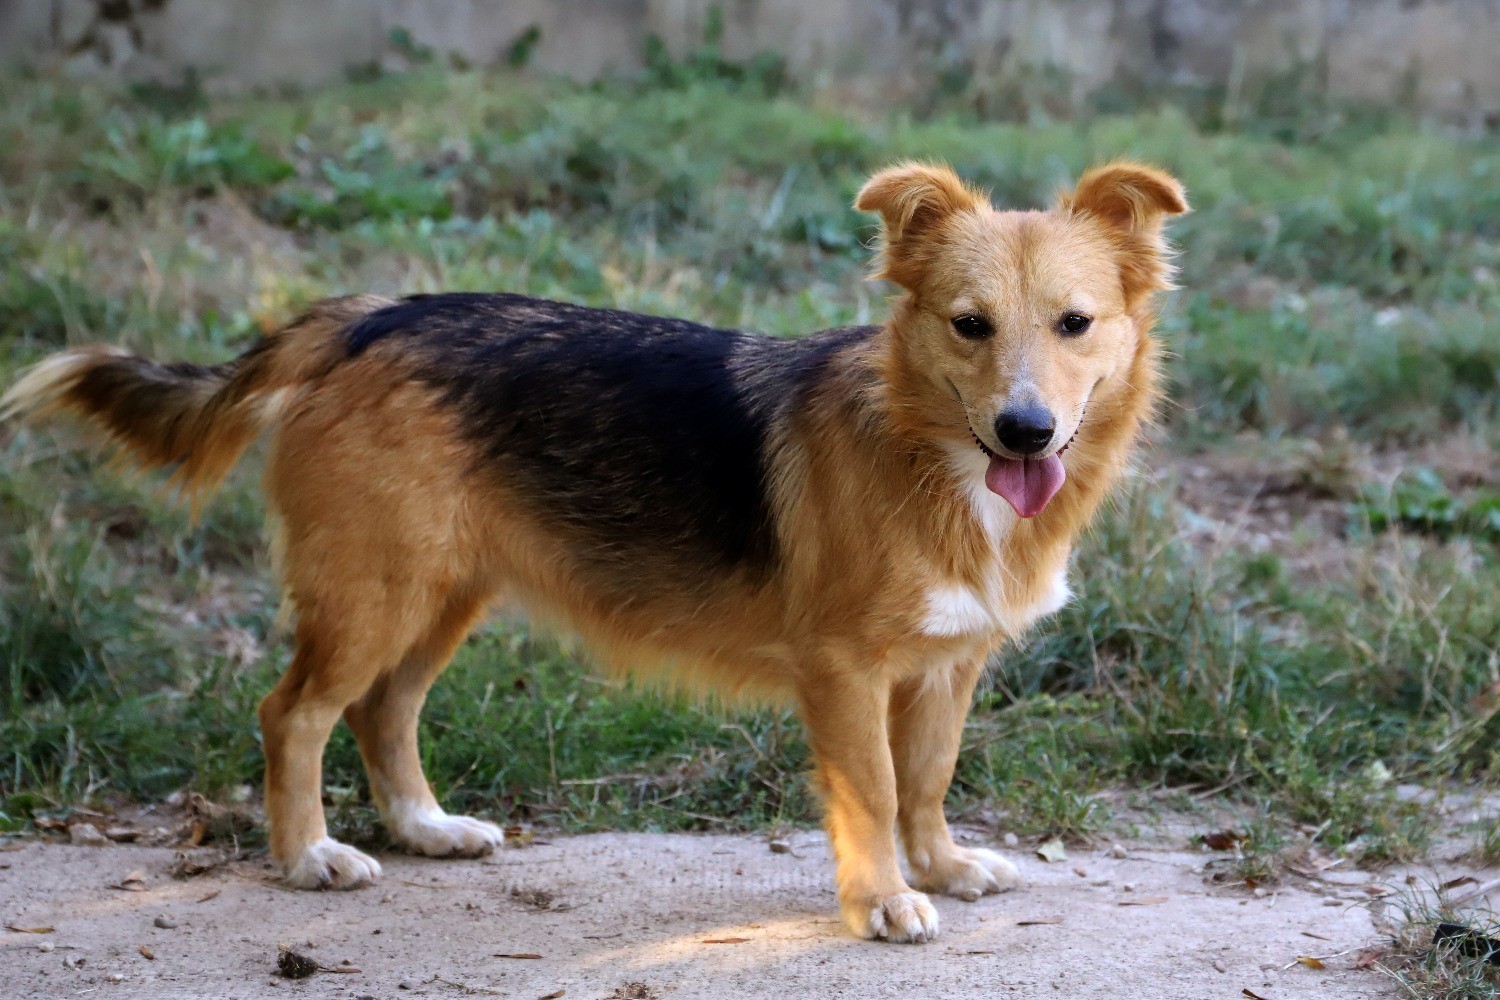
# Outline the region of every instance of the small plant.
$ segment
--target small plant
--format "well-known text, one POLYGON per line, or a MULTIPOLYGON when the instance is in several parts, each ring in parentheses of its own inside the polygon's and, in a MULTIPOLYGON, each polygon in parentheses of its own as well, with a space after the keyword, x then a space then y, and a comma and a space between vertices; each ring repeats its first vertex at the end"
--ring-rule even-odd
POLYGON ((1377 926, 1385 925, 1391 941, 1388 951, 1376 959, 1373 966, 1393 979, 1404 996, 1416 1000, 1494 1000, 1500 993, 1500 919, 1492 910, 1454 906, 1446 900, 1443 888, 1430 895, 1419 890, 1408 890, 1378 902, 1383 905, 1376 918, 1377 926), (1395 924, 1384 914, 1393 911, 1401 916, 1395 924))
POLYGON ((1500 493, 1481 493, 1468 499, 1461 498, 1450 492, 1436 473, 1429 468, 1419 468, 1401 475, 1390 489, 1366 488, 1357 503, 1356 511, 1367 520, 1372 530, 1379 531, 1400 527, 1433 535, 1445 539, 1460 535, 1500 542, 1500 493))

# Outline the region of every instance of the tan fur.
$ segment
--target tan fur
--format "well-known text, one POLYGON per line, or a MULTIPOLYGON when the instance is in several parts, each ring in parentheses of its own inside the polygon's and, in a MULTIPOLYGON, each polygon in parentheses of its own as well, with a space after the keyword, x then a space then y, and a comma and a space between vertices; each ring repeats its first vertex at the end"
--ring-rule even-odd
POLYGON ((336 332, 382 300, 338 300, 315 308, 201 397, 182 400, 172 426, 130 426, 76 393, 80 373, 117 355, 90 349, 47 361, 5 398, 12 410, 69 409, 91 419, 148 465, 180 460, 183 486, 198 492, 217 482, 261 424, 278 420, 266 476, 287 595, 298 611, 294 663, 261 706, 272 850, 297 885, 355 885, 379 874, 374 860, 327 839, 321 807, 321 748, 340 716, 353 727, 386 822, 415 850, 476 854, 497 839, 493 827, 440 814, 420 770, 415 728, 425 692, 484 609, 502 600, 582 635, 604 664, 705 689, 784 699, 800 709, 824 794, 844 919, 860 936, 924 941, 937 933, 936 911, 902 877, 896 831, 919 886, 968 898, 1016 885, 1015 869, 995 855, 954 844, 941 810, 968 705, 988 653, 1054 606, 1072 545, 1118 476, 1158 393, 1150 294, 1169 285, 1161 217, 1187 209, 1180 185, 1161 172, 1128 163, 1093 170, 1050 212, 999 212, 944 167, 906 164, 875 175, 856 200, 885 221, 879 272, 903 288, 888 324, 870 341, 844 349, 803 405, 774 427, 774 509, 785 562, 768 582, 727 574, 704 588, 644 577, 604 591, 583 581, 564 535, 508 491, 504 478, 474 475, 475 449, 434 391, 413 380, 398 354, 374 351, 337 364, 336 332), (1066 455, 1067 483, 1041 516, 1023 522, 974 482, 971 466, 1005 399, 1024 389, 1046 401, 1075 440, 1066 455), (980 309, 996 320, 991 339, 965 342, 948 327, 957 311, 980 309), (1059 311, 1086 308, 1096 321, 1087 338, 1063 339, 1053 329, 1059 311))

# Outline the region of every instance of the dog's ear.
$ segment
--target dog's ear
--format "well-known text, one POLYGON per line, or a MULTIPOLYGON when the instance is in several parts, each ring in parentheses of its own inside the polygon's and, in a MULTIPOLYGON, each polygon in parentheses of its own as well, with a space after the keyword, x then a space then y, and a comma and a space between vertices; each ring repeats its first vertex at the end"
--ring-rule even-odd
POLYGON ((1092 216, 1105 225, 1117 239, 1122 256, 1122 275, 1128 304, 1133 304, 1143 294, 1171 287, 1172 269, 1168 261, 1170 252, 1162 233, 1165 216, 1186 213, 1189 209, 1183 186, 1172 176, 1158 169, 1133 162, 1116 162, 1089 170, 1080 179, 1074 190, 1059 195, 1058 206, 1061 211, 1092 216))
POLYGON ((916 252, 924 235, 949 216, 987 204, 985 197, 966 186, 948 166, 907 162, 882 170, 870 178, 857 195, 853 206, 858 210, 878 213, 882 220, 882 239, 874 276, 891 280, 911 289, 920 278, 921 253, 916 252))

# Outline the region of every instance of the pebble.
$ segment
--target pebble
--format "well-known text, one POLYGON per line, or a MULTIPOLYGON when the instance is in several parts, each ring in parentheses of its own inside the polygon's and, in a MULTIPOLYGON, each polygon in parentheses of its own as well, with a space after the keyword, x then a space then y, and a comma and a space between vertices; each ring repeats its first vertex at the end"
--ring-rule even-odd
POLYGON ((1135 885, 1132 883, 1124 883, 1120 886, 1121 892, 1135 892, 1135 885))
POLYGON ((106 976, 106 981, 113 983, 119 983, 124 981, 126 977, 120 973, 112 973, 106 976))
POLYGON ((1341 900, 1331 897, 1322 899, 1322 905, 1326 907, 1333 907, 1342 906, 1343 904, 1341 900))
POLYGON ((1019 838, 1015 833, 1009 832, 1002 837, 1002 843, 1009 848, 1015 848, 1019 846, 1019 838))
POLYGON ((78 823, 69 828, 70 842, 75 845, 88 846, 102 846, 110 843, 107 837, 95 826, 89 823, 78 823))
POLYGON ((54 942, 44 941, 37 944, 37 951, 45 953, 52 952, 55 948, 54 942))
POLYGON ((1126 849, 1122 844, 1114 843, 1110 850, 1110 856, 1115 859, 1125 859, 1129 855, 1126 849))
POLYGON ((774 839, 769 842, 768 846, 771 853, 780 854, 791 853, 791 845, 789 841, 784 839, 774 839))
POLYGON ((163 929, 175 929, 179 926, 179 922, 172 917, 166 914, 158 914, 153 921, 155 927, 163 929))
POLYGON ((1213 968, 1220 973, 1226 973, 1227 969, 1225 963, 1219 959, 1213 959, 1212 964, 1213 968))

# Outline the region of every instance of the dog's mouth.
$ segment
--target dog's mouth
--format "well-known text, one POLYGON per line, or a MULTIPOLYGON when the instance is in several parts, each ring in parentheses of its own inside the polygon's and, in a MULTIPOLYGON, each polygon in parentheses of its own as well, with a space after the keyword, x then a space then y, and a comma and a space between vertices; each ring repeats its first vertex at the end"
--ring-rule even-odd
POLYGON ((1060 490, 1066 479, 1066 471, 1061 458, 1076 438, 1077 430, 1060 449, 1042 458, 1007 458, 991 450, 970 427, 971 436, 990 462, 985 474, 986 487, 1007 501, 1021 518, 1028 519, 1037 515, 1047 506, 1060 490))

